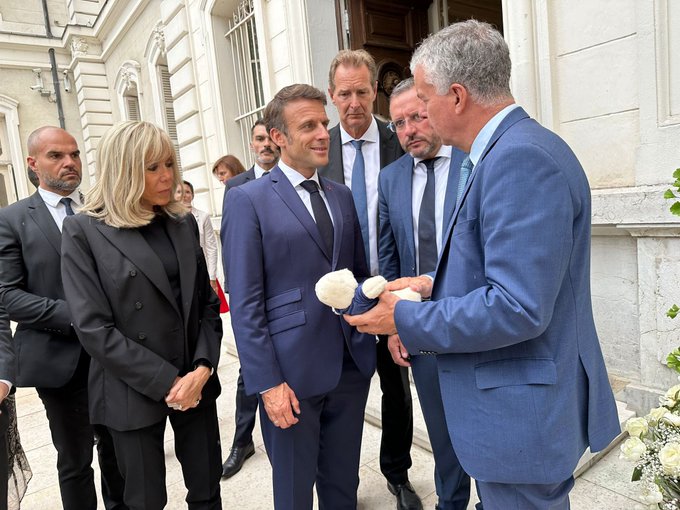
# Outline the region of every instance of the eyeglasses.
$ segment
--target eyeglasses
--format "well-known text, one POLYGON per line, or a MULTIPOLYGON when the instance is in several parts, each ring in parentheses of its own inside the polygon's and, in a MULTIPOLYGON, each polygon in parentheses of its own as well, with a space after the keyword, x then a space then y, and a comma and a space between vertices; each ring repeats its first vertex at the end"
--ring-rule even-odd
POLYGON ((407 123, 415 125, 420 123, 427 118, 420 115, 420 113, 414 113, 407 117, 409 118, 401 119, 396 120, 398 121, 390 122, 387 126, 389 130, 395 133, 401 131, 405 128, 407 123))

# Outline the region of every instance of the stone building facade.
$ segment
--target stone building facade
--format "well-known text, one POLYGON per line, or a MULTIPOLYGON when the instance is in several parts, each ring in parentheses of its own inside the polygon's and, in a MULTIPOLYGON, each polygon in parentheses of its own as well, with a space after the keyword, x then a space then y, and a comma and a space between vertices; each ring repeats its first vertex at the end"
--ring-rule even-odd
MULTIPOLYGON (((422 9, 426 32, 435 31, 457 17, 484 15, 492 6, 499 15, 514 63, 512 88, 518 102, 534 117, 567 140, 586 168, 593 194, 592 286, 597 325, 609 370, 628 384, 621 397, 639 411, 654 403, 656 393, 673 382, 674 376, 662 363, 666 353, 680 343, 680 328, 664 314, 671 303, 680 303, 680 227, 662 196, 680 162, 680 35, 670 29, 680 24, 680 6, 670 0, 483 0, 467 2, 461 8, 455 0, 414 1, 354 0, 2 0, 0 7, 0 207, 33 193, 25 173, 26 138, 32 130, 44 124, 63 125, 79 140, 87 170, 82 187, 86 189, 96 178, 94 158, 99 139, 112 124, 127 119, 149 120, 167 128, 176 144, 185 178, 195 185, 197 207, 212 212, 218 229, 223 189, 210 173, 212 162, 227 152, 237 155, 248 167, 251 162, 247 144, 250 126, 273 93, 289 83, 308 82, 326 90, 328 63, 340 47, 353 46, 359 29, 380 33, 391 21, 389 9, 403 8, 407 21, 414 18, 408 11, 422 9)), ((538 202, 550 203, 550 197, 530 197, 538 202)), ((337 118, 332 105, 328 110, 333 123, 337 118)), ((399 44, 382 40, 385 48, 399 44)))

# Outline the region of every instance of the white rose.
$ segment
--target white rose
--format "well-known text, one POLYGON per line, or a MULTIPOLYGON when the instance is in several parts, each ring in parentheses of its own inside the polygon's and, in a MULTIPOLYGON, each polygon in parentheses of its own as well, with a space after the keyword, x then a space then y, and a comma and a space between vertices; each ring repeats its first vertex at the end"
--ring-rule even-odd
POLYGON ((628 420, 625 425, 625 429, 631 437, 640 437, 648 431, 648 423, 646 419, 641 417, 636 417, 628 420))
POLYGON ((667 408, 663 407, 658 407, 653 409, 648 413, 647 417, 648 421, 656 423, 659 421, 669 412, 667 408))
POLYGON ((661 404, 667 407, 673 407, 677 402, 678 398, 678 394, 680 391, 680 385, 675 385, 667 390, 664 396, 660 398, 661 404))
POLYGON ((637 437, 632 437, 623 442, 620 448, 621 452, 620 458, 631 461, 638 461, 641 457, 646 451, 646 447, 644 443, 637 437))
POLYGON ((677 415, 671 412, 668 412, 664 414, 662 419, 668 423, 674 426, 679 427, 680 425, 680 416, 677 415))
POLYGON ((663 494, 659 490, 655 483, 651 488, 646 487, 641 491, 640 498, 643 503, 650 505, 655 505, 651 508, 657 507, 657 504, 663 502, 663 494))
POLYGON ((672 476, 680 476, 680 443, 670 442, 663 447, 659 452, 658 457, 666 473, 672 476))

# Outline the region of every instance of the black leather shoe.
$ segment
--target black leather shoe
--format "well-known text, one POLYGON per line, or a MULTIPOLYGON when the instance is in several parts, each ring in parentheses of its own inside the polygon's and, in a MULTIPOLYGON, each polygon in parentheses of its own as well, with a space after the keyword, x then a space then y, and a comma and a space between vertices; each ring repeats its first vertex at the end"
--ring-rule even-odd
POLYGON ((397 504, 397 510, 423 510, 422 502, 409 481, 403 484, 392 484, 387 481, 387 487, 390 492, 396 496, 397 504))
POLYGON ((233 446, 229 456, 223 465, 222 478, 226 479, 231 477, 240 471, 245 461, 255 453, 254 443, 250 442, 248 445, 241 447, 233 446))

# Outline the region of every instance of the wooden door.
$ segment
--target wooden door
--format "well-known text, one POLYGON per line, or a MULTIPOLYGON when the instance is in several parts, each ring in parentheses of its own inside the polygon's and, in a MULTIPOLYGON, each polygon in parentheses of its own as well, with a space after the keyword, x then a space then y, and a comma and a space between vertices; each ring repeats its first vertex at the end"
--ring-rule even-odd
POLYGON ((378 69, 378 92, 373 111, 387 119, 389 119, 389 95, 396 84, 406 77, 410 76, 409 66, 410 58, 418 43, 428 35, 428 25, 427 10, 432 0, 347 0, 348 9, 350 44, 351 49, 365 49, 375 58, 378 69))

